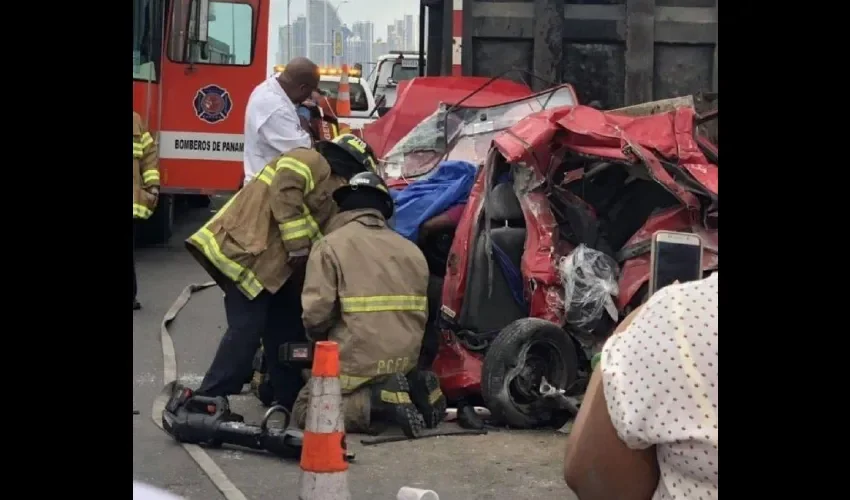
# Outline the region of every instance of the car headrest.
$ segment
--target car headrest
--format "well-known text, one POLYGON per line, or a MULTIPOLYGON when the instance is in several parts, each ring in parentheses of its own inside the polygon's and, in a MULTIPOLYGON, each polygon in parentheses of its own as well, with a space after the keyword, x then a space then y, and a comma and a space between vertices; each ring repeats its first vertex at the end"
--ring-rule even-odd
POLYGON ((496 221, 524 220, 523 212, 519 201, 513 189, 512 183, 508 182, 504 182, 497 185, 493 188, 487 198, 487 212, 490 219, 496 221))

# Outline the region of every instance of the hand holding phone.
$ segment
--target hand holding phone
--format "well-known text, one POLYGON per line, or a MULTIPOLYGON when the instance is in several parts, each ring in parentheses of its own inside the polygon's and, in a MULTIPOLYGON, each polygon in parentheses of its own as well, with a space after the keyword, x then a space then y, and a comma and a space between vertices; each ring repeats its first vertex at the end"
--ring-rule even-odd
POLYGON ((702 279, 702 264, 703 246, 701 238, 697 234, 666 231, 658 231, 653 236, 651 250, 651 264, 649 289, 650 295, 656 291, 675 282, 681 283, 702 279))

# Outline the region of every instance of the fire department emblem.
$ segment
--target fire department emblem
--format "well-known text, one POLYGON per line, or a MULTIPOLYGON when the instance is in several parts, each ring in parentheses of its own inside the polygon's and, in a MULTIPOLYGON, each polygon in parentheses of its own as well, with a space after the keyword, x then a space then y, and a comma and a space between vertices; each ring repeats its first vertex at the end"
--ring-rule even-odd
POLYGON ((196 115, 201 120, 210 123, 216 123, 225 119, 229 114, 232 109, 233 105, 230 95, 227 90, 216 85, 208 85, 198 90, 195 96, 193 103, 196 115))

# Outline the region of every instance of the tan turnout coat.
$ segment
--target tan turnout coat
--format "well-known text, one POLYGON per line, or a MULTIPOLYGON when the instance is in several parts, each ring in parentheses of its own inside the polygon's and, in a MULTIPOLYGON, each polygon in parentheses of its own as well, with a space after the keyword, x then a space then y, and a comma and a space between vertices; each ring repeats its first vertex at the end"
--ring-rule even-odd
POLYGON ((389 228, 381 214, 377 210, 367 209, 339 213, 328 224, 327 235, 313 247, 308 260, 302 298, 304 325, 311 340, 331 340, 339 343, 342 390, 348 393, 369 382, 395 372, 406 373, 416 367, 427 320, 427 291, 429 274, 426 259, 418 247, 389 228))
POLYGON ((149 219, 156 207, 158 196, 151 193, 146 189, 160 186, 160 175, 158 165, 157 148, 155 143, 138 113, 133 112, 133 219, 149 219))
POLYGON ((263 289, 275 294, 291 275, 293 271, 287 263, 290 252, 309 249, 313 243, 321 238, 325 224, 338 210, 331 196, 333 190, 346 183, 343 178, 332 174, 328 162, 313 149, 297 148, 275 159, 247 184, 205 225, 186 241, 187 248, 215 279, 226 278, 233 281, 249 299, 254 299, 263 289))

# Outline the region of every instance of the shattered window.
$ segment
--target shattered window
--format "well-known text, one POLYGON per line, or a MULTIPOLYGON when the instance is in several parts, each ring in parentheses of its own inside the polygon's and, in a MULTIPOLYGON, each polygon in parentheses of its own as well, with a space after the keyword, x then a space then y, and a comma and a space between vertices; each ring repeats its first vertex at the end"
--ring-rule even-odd
POLYGON ((473 162, 479 161, 479 155, 485 154, 495 134, 512 126, 528 115, 546 109, 575 104, 570 88, 563 87, 526 99, 488 108, 457 108, 451 111, 446 121, 446 107, 443 103, 436 112, 424 120, 394 146, 386 156, 386 163, 390 165, 403 162, 404 156, 415 152, 432 151, 441 154, 447 153, 447 143, 451 148, 460 147, 467 153, 472 149, 473 162))

